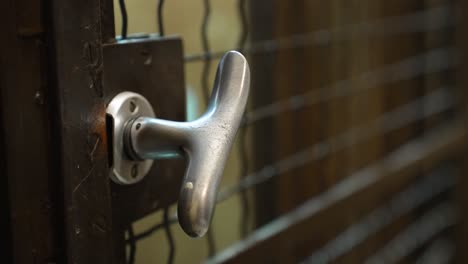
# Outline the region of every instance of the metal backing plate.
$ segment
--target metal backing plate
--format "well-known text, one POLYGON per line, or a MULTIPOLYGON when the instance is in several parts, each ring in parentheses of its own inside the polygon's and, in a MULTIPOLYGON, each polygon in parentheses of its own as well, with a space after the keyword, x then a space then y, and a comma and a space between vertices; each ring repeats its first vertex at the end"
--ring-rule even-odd
POLYGON ((112 130, 112 167, 110 173, 110 178, 115 182, 119 184, 132 184, 141 180, 149 171, 153 163, 153 160, 136 161, 129 159, 125 153, 124 146, 124 134, 126 126, 130 121, 138 117, 155 117, 154 112, 149 102, 142 96, 136 93, 130 92, 122 92, 113 98, 107 108, 106 112, 112 119, 108 125, 110 125, 112 130))
MULTIPOLYGON (((168 120, 185 121, 185 94, 183 52, 181 39, 176 37, 168 37, 162 38, 158 37, 107 44, 103 46, 103 89, 107 106, 119 94, 126 91, 130 91, 140 94, 150 102, 157 117, 168 120)), ((129 185, 117 184, 110 180, 112 200, 112 222, 116 245, 116 253, 121 254, 125 253, 125 243, 124 232, 130 223, 139 219, 159 209, 164 208, 176 202, 179 196, 180 188, 186 165, 184 159, 174 159, 170 160, 157 160, 143 179, 136 183, 129 185)), ((118 258, 125 259, 125 255, 118 258)))

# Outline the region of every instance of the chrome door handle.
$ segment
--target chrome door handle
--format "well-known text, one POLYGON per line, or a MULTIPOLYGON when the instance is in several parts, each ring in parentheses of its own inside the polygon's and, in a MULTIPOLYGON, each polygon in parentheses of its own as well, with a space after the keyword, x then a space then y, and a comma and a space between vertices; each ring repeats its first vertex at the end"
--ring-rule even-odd
POLYGON ((145 98, 135 93, 125 92, 118 95, 113 99, 106 110, 113 120, 113 159, 114 163, 111 178, 119 184, 130 184, 141 180, 149 170, 154 159, 165 159, 180 156, 188 157, 188 164, 182 185, 178 205, 178 216, 180 225, 187 234, 194 237, 199 237, 205 234, 210 224, 216 200, 217 192, 223 170, 238 129, 241 123, 249 92, 250 72, 248 64, 243 55, 235 51, 226 53, 219 64, 210 101, 206 112, 196 120, 188 122, 178 122, 155 118, 152 108, 145 98))

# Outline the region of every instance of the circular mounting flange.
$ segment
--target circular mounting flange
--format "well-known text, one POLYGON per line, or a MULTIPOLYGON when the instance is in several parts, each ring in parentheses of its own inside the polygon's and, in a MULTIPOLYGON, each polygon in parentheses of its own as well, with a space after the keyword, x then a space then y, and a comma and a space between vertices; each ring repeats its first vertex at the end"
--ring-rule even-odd
POLYGON ((124 135, 126 126, 130 120, 140 117, 147 117, 156 118, 153 109, 150 104, 142 95, 131 92, 122 92, 112 99, 107 108, 106 112, 111 118, 109 126, 111 126, 112 132, 112 145, 112 156, 110 178, 115 182, 119 184, 132 184, 141 180, 149 171, 153 163, 153 160, 133 160, 126 155, 124 147, 124 135))

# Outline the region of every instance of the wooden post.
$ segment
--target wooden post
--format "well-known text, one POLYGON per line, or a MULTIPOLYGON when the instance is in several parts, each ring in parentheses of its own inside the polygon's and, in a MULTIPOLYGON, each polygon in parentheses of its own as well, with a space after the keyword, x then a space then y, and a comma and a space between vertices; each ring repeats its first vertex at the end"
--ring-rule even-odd
POLYGON ((64 262, 63 253, 64 238, 62 234, 63 223, 62 216, 62 206, 60 194, 60 184, 61 178, 56 169, 58 164, 53 154, 58 141, 54 136, 51 115, 55 102, 49 77, 47 43, 47 19, 42 9, 43 1, 15 0, 0 1, 2 33, 0 37, 0 125, 2 129, 0 141, 0 162, 1 176, 0 205, 2 209, 1 231, 7 230, 6 239, 2 241, 2 263, 37 263, 64 262))

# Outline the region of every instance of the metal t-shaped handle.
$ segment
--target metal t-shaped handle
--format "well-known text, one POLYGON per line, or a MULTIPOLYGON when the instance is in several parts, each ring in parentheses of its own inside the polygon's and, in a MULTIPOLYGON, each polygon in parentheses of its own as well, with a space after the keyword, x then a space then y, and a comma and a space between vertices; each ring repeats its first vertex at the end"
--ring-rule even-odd
MULTIPOLYGON (((188 122, 180 122, 158 119, 149 113, 149 116, 141 115, 128 121, 124 126, 124 133, 120 133, 123 141, 123 149, 128 159, 136 162, 184 156, 188 158, 188 165, 181 189, 178 205, 178 217, 181 226, 186 233, 194 237, 199 237, 205 234, 210 224, 215 204, 219 184, 227 159, 238 129, 241 123, 247 100, 249 91, 250 73, 248 64, 243 55, 235 51, 231 51, 224 55, 219 65, 210 101, 206 112, 196 120, 188 122)), ((120 183, 132 183, 132 179, 123 175, 116 176, 114 170, 113 179, 120 183), (128 178, 123 180, 118 178, 128 178)), ((150 169, 144 166, 143 171, 134 172, 131 168, 126 171, 133 175, 134 181, 141 178, 140 174, 150 169)), ((145 101, 141 96, 133 94, 133 103, 145 101)), ((141 107, 140 111, 150 112, 141 107)))

